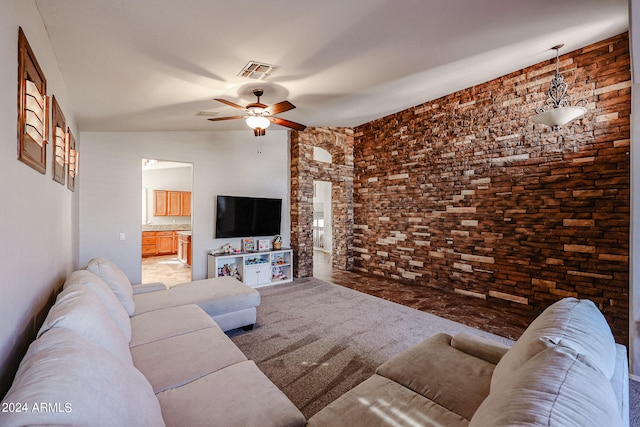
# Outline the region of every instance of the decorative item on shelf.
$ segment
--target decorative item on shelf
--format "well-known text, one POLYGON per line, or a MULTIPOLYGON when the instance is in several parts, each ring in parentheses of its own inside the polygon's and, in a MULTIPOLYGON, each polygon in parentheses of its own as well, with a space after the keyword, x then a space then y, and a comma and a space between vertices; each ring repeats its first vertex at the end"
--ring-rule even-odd
POLYGON ((275 236, 273 242, 273 249, 278 250, 282 248, 282 238, 279 234, 275 236))
POLYGON ((282 269, 283 268, 277 267, 273 267, 272 270, 272 280, 282 280, 287 278, 286 275, 282 269))
POLYGON ((242 251, 245 252, 251 252, 255 250, 254 242, 253 239, 242 239, 242 251))
POLYGON ((267 239, 262 239, 258 240, 258 250, 261 251, 268 251, 270 248, 270 241, 267 239))
POLYGON ((279 255, 275 257, 273 261, 273 265, 284 265, 285 263, 285 259, 283 255, 279 255))
POLYGON ((582 117, 586 112, 587 99, 581 99, 571 106, 571 96, 567 94, 568 87, 559 71, 559 49, 565 45, 560 44, 551 48, 556 51, 556 72, 552 80, 547 94, 547 98, 544 105, 536 108, 537 115, 532 118, 535 123, 542 124, 550 127, 554 130, 558 130, 560 126, 564 125, 575 119, 582 117))
POLYGON ((233 247, 230 243, 228 243, 222 246, 222 252, 226 254, 230 254, 235 252, 234 248, 233 247))
POLYGON ((224 264, 224 266, 220 267, 218 271, 218 277, 223 277, 228 276, 233 277, 241 281, 237 267, 238 266, 234 263, 230 264, 224 264))

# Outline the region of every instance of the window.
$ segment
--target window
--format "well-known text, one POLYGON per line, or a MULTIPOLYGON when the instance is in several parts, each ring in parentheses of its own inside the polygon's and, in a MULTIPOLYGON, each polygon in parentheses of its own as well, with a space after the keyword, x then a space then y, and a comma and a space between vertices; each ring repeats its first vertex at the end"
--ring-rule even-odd
POLYGON ((46 172, 46 147, 48 136, 48 115, 49 107, 46 95, 46 80, 43 73, 38 64, 35 57, 21 28, 19 28, 18 57, 19 70, 18 81, 18 159, 43 174, 46 172))
POLYGON ((68 175, 67 186, 69 190, 74 191, 75 185, 75 179, 78 173, 79 158, 79 154, 76 149, 76 142, 71 130, 67 126, 67 153, 68 175))
POLYGON ((53 176, 53 180, 65 186, 65 165, 67 161, 67 139, 65 118, 54 95, 52 98, 52 122, 54 149, 53 148, 54 158, 52 172, 53 176))
POLYGON ((313 158, 314 160, 323 162, 328 163, 332 163, 332 157, 330 153, 326 150, 322 148, 313 146, 313 158))

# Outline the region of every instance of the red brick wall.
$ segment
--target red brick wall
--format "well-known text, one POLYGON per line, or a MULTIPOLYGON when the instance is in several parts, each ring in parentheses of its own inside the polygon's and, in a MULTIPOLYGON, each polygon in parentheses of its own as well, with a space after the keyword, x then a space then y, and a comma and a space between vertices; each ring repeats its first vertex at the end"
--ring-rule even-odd
POLYGON ((556 64, 554 59, 383 118, 354 129, 354 269, 423 286, 439 288, 486 299, 498 298, 518 307, 540 312, 553 301, 569 296, 594 300, 605 314, 619 342, 628 342, 630 180, 629 161, 630 137, 630 68, 628 35, 624 34, 561 56, 561 69, 573 99, 588 98, 588 111, 585 117, 554 132, 531 121, 535 108, 543 103, 556 64))

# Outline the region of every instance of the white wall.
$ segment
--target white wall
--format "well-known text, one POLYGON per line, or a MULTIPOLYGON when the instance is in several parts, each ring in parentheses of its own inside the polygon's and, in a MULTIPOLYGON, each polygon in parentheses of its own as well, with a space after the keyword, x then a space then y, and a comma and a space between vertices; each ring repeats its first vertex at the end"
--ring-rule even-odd
POLYGON ((52 180, 51 164, 52 160, 51 143, 47 149, 47 170, 44 176, 17 159, 17 63, 18 27, 22 27, 47 80, 47 93, 55 95, 75 136, 80 153, 82 147, 56 59, 36 6, 32 0, 1 0, 0 5, 0 95, 0 195, 0 224, 3 243, 0 247, 0 269, 2 273, 0 305, 0 397, 11 379, 5 376, 13 374, 11 361, 19 350, 19 341, 34 328, 34 315, 43 308, 55 287, 60 286, 67 274, 78 265, 78 218, 77 211, 78 189, 81 185, 81 176, 76 183, 76 193, 52 180))
POLYGON ((149 158, 193 163, 192 226, 193 259, 192 272, 194 280, 205 278, 207 273, 207 253, 230 241, 239 248, 239 239, 214 239, 215 196, 219 194, 229 195, 283 198, 283 218, 281 227, 285 247, 290 241, 289 164, 289 140, 287 131, 269 130, 265 136, 256 138, 248 128, 246 131, 221 132, 153 132, 113 133, 83 132, 81 162, 82 185, 80 195, 80 261, 85 262, 94 257, 106 257, 118 264, 133 283, 139 283, 141 279, 141 168, 141 158, 149 158), (119 241, 119 233, 125 233, 126 240, 119 241), (258 153, 258 142, 261 146, 261 154, 258 153))

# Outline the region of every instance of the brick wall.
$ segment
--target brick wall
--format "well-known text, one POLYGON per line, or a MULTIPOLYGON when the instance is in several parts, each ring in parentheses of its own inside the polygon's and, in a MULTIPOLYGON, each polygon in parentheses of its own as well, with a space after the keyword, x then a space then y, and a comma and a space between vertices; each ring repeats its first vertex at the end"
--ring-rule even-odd
POLYGON ((593 299, 604 313, 618 342, 628 343, 630 180, 629 159, 630 139, 630 68, 628 35, 624 34, 561 56, 560 68, 574 100, 585 98, 589 101, 585 117, 555 132, 531 121, 535 108, 543 103, 556 64, 554 59, 383 118, 354 129, 354 269, 423 286, 428 286, 486 299, 497 298, 517 307, 539 312, 554 301, 569 296, 593 299))
POLYGON ((304 132, 291 131, 291 246, 294 251, 294 275, 299 278, 313 276, 313 180, 332 182, 332 267, 346 271, 353 267, 353 189, 354 163, 353 158, 353 130, 345 128, 307 128, 304 132), (313 160, 313 147, 323 148, 331 154, 333 162, 329 163, 313 160))

